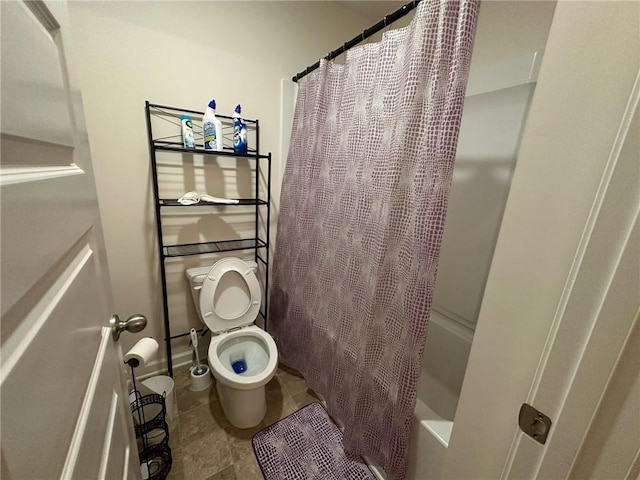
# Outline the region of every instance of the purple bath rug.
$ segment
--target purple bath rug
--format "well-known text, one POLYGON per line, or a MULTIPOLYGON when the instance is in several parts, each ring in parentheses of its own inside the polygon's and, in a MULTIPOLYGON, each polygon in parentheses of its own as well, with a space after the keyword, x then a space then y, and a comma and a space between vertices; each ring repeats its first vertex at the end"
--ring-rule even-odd
POLYGON ((255 434, 252 440, 254 451, 265 480, 376 480, 372 473, 359 457, 345 452, 343 446, 343 435, 320 404, 312 403, 255 434))

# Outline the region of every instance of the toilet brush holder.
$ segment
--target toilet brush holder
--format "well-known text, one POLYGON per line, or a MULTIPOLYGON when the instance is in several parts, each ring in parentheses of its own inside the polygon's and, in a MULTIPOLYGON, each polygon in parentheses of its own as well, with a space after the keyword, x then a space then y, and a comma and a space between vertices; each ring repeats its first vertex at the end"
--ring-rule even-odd
POLYGON ((201 391, 209 388, 212 382, 212 378, 210 370, 208 366, 204 365, 197 365, 191 369, 191 387, 192 391, 201 391))
POLYGON ((207 389, 212 384, 211 374, 208 366, 206 365, 200 364, 200 360, 198 352, 198 334, 196 330, 192 328, 190 331, 191 345, 193 346, 196 362, 195 366, 191 370, 191 386, 193 391, 199 391, 207 389))

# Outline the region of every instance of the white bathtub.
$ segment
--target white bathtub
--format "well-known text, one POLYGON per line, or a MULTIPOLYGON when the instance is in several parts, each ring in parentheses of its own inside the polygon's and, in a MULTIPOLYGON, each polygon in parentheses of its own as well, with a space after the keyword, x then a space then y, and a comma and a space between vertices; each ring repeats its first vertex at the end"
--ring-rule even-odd
POLYGON ((438 479, 453 426, 453 421, 465 371, 473 336, 472 330, 464 327, 451 318, 432 309, 421 378, 419 382, 409 454, 409 479, 418 480, 438 479))

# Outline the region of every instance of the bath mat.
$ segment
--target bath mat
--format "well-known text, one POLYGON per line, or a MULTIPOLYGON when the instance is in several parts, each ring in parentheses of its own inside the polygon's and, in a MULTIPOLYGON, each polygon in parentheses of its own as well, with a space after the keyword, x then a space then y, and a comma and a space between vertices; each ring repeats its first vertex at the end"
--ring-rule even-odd
POLYGON ((253 448, 265 480, 376 480, 372 473, 359 457, 345 452, 343 448, 343 435, 320 404, 312 403, 255 434, 252 440, 253 448))

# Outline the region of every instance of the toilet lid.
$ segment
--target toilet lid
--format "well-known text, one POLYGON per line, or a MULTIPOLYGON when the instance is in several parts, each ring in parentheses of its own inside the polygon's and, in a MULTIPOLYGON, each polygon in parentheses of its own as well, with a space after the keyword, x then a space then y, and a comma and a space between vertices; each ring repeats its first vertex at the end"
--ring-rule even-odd
POLYGON ((237 258, 225 258, 213 265, 203 282, 200 294, 200 311, 204 322, 211 331, 218 333, 253 323, 258 314, 261 302, 261 288, 256 276, 248 264, 237 258))

